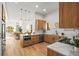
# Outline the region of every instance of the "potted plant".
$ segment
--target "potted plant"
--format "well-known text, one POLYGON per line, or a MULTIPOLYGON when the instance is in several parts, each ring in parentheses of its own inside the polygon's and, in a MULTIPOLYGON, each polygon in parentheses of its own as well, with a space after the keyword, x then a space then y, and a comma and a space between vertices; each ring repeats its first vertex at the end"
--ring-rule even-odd
POLYGON ((74 47, 75 45, 74 50, 77 51, 79 50, 79 37, 77 37, 73 40, 74 42, 74 47))

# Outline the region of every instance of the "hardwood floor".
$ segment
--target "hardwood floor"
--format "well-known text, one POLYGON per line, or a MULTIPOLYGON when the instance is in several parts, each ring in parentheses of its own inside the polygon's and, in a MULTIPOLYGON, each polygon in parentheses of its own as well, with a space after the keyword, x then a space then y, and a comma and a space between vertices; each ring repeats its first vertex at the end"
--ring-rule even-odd
POLYGON ((13 39, 15 38, 12 36, 10 36, 6 38, 6 49, 4 55, 5 56, 46 56, 47 54, 47 46, 49 44, 44 42, 40 43, 30 46, 23 48, 20 46, 20 40, 13 39))

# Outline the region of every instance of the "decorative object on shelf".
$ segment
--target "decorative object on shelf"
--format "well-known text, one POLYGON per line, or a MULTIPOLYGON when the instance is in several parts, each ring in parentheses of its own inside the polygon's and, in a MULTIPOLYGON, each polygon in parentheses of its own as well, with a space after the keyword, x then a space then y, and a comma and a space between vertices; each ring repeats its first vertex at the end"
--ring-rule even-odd
POLYGON ((55 28, 59 28, 59 23, 57 22, 53 25, 55 25, 55 28))
POLYGON ((50 27, 48 22, 47 25, 47 30, 50 30, 50 27))
POLYGON ((56 29, 55 33, 56 31, 56 35, 58 35, 58 31, 56 29))

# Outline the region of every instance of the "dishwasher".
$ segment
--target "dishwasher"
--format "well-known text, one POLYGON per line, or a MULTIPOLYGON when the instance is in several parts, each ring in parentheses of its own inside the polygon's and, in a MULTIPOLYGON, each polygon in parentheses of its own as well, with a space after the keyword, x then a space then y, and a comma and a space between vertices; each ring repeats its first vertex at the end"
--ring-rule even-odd
POLYGON ((40 34, 39 36, 39 40, 40 44, 42 42, 44 42, 44 34, 40 34))

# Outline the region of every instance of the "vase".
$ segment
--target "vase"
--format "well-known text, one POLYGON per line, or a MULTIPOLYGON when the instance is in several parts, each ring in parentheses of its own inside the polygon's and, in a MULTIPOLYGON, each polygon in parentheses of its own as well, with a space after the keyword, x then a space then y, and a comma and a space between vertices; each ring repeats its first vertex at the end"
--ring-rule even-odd
POLYGON ((77 52, 79 52, 79 47, 74 47, 74 51, 77 52))
POLYGON ((73 47, 73 55, 75 56, 79 56, 79 47, 73 47))

